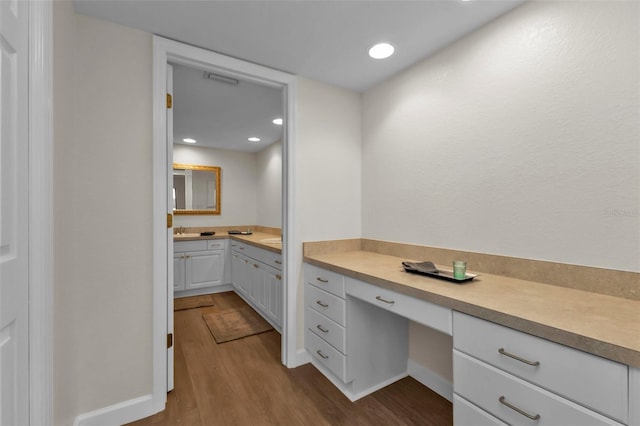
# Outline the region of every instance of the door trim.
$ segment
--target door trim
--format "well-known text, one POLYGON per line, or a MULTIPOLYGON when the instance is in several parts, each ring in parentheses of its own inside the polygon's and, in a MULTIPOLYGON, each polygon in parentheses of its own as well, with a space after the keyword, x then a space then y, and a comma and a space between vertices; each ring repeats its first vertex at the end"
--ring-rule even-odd
POLYGON ((29 338, 30 424, 53 424, 53 222, 53 110, 52 106, 53 96, 52 63, 53 2, 33 1, 29 1, 29 180, 29 338))
POLYGON ((167 381, 166 377, 167 367, 166 335, 167 331, 167 255, 166 220, 167 197, 166 182, 167 149, 165 105, 166 87, 166 64, 169 62, 221 72, 263 85, 282 88, 287 106, 283 145, 283 235, 283 242, 285 266, 283 281, 285 292, 283 327, 282 362, 289 367, 297 366, 297 283, 295 274, 296 266, 301 262, 300 255, 294 248, 299 246, 295 239, 295 218, 292 200, 293 194, 293 160, 296 89, 296 76, 160 37, 154 35, 153 40, 153 404, 155 412, 163 411, 166 401, 167 381))

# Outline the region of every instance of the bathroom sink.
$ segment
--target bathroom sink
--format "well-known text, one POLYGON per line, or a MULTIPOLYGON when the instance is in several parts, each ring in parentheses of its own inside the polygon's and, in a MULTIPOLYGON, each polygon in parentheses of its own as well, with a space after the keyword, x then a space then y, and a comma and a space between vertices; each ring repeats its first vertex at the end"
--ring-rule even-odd
POLYGON ((276 238, 272 238, 264 239, 260 240, 261 243, 268 244, 281 244, 282 242, 281 236, 276 238))
POLYGON ((199 233, 185 233, 183 234, 174 234, 174 238, 190 238, 199 237, 202 235, 199 233))

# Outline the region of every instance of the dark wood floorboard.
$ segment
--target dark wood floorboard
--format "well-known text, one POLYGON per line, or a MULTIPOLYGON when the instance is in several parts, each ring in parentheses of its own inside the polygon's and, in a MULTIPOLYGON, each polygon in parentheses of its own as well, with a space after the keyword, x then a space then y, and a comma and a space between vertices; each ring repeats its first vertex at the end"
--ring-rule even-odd
POLYGON ((175 389, 169 393, 165 411, 130 424, 135 426, 152 425, 213 425, 311 425, 316 426, 398 425, 443 426, 452 425, 452 404, 412 378, 403 379, 355 402, 350 401, 310 364, 293 369, 284 368, 280 360, 281 337, 275 330, 221 344, 216 343, 201 317, 203 313, 236 308, 246 303, 233 292, 214 294, 214 306, 176 311, 174 317, 175 349, 175 389))

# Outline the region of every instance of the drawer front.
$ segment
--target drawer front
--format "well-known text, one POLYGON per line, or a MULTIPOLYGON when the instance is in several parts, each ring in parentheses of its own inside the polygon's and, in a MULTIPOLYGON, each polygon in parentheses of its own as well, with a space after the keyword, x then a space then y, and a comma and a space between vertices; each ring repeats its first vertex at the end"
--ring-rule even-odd
POLYGON ((306 306, 310 307, 321 313, 332 320, 343 326, 345 325, 345 300, 315 287, 311 285, 307 285, 305 288, 305 292, 306 306))
POLYGON ((452 310, 417 298, 405 295, 354 279, 346 277, 346 291, 348 295, 353 296, 414 321, 450 335, 452 334, 452 310))
POLYGON ((340 274, 308 264, 304 264, 305 271, 304 273, 306 282, 342 298, 345 298, 345 286, 344 277, 340 274))
POLYGON ((282 271, 282 255, 277 253, 266 250, 259 249, 260 251, 260 259, 257 259, 268 265, 281 271, 282 271))
POLYGON ((624 365, 493 323, 460 313, 454 312, 454 348, 551 391, 625 423, 628 418, 628 367, 624 365), (509 355, 514 355, 524 360, 515 359, 509 355), (539 363, 539 365, 531 365, 525 362, 539 363))
POLYGON ((181 241, 173 243, 174 251, 175 252, 201 251, 207 250, 207 240, 195 240, 191 241, 181 241))
POLYGON ((308 330, 305 331, 305 346, 307 350, 313 358, 326 367, 341 380, 345 383, 347 381, 346 374, 346 357, 341 353, 326 342, 308 330))
POLYGON ((454 394, 453 397, 453 406, 454 426, 509 426, 490 414, 461 397, 454 394))
POLYGON ((515 424, 543 426, 574 426, 621 425, 611 419, 603 416, 496 368, 475 359, 454 349, 454 392, 495 416, 508 424, 515 424))
POLYGON ((346 335, 344 327, 326 317, 313 309, 307 307, 305 310, 305 323, 308 329, 321 338, 343 353, 345 353, 345 337, 346 335))
POLYGON ((216 239, 212 240, 207 240, 207 249, 210 250, 214 250, 225 249, 225 240, 221 239, 216 239))

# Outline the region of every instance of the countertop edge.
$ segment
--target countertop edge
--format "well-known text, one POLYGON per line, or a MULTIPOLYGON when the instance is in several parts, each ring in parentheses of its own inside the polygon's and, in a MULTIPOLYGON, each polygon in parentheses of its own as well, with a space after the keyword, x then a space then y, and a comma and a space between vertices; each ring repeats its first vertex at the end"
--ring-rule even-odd
POLYGON ((548 324, 544 324, 514 315, 428 291, 415 288, 377 276, 367 274, 308 256, 304 256, 303 261, 307 263, 339 273, 349 277, 430 302, 520 331, 598 356, 627 365, 640 368, 640 352, 633 349, 559 328, 548 324))

